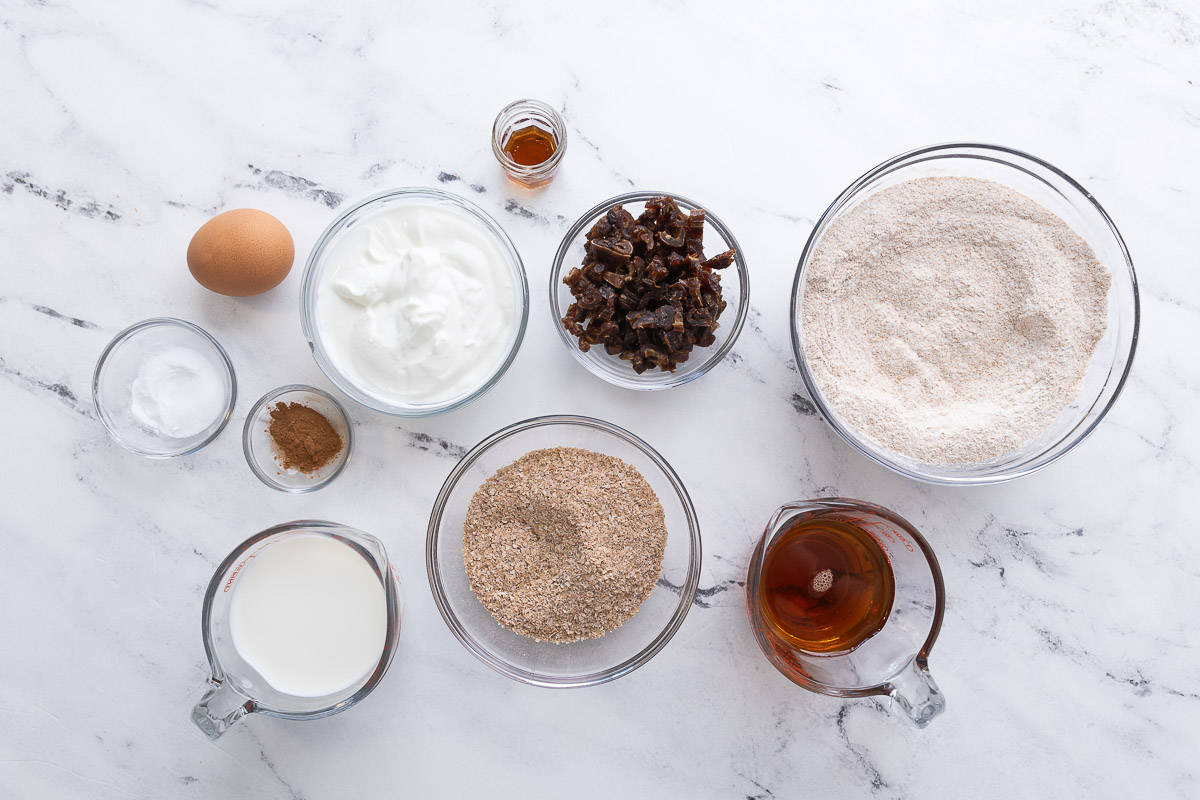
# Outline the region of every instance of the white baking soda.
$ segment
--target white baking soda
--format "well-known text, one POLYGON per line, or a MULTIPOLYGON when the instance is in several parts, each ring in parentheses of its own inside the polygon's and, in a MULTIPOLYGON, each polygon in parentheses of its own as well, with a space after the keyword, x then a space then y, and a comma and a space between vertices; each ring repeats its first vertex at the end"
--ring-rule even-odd
POLYGON ((339 692, 358 683, 375 669, 383 652, 387 627, 387 610, 383 584, 368 561, 350 546, 325 535, 299 534, 275 542, 249 558, 235 584, 230 611, 231 638, 238 653, 276 690, 297 697, 317 697, 339 692))
POLYGON ((150 430, 167 437, 185 439, 199 434, 208 428, 221 416, 226 404, 225 377, 209 357, 188 347, 175 346, 153 354, 141 365, 130 387, 130 412, 138 423, 150 430))

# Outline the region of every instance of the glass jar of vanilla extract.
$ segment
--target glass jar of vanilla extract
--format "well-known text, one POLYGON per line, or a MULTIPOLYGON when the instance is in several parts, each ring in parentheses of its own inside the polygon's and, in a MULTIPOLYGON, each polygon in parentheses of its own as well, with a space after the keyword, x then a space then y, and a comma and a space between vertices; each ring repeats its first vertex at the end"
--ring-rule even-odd
POLYGON ((521 99, 503 108, 495 119, 492 134, 492 149, 510 181, 526 189, 535 189, 550 183, 556 173, 566 149, 567 135, 565 121, 553 108, 542 102, 530 99, 521 99))

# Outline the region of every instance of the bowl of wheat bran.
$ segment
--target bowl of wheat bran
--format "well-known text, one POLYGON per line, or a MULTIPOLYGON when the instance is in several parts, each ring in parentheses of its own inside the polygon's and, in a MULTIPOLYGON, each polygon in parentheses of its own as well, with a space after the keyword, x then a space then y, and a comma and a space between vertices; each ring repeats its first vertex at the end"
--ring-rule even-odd
POLYGON ((545 416, 518 422, 487 437, 468 452, 450 473, 435 501, 427 532, 427 573, 436 605, 454 636, 483 663, 514 680, 551 689, 597 685, 624 676, 646 663, 668 643, 683 621, 694 599, 699 577, 701 545, 698 521, 688 493, 670 464, 646 442, 612 423, 581 416, 545 416))

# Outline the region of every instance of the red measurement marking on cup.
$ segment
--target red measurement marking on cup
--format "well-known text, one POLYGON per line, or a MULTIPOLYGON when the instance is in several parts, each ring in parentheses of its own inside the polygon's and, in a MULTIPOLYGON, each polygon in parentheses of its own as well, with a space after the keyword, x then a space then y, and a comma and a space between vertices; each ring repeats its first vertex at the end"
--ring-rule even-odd
POLYGON ((897 537, 887 524, 872 524, 868 528, 872 534, 879 538, 885 539, 888 543, 901 545, 908 553, 916 552, 913 544, 906 538, 897 537))
POLYGON ((863 530, 869 533, 886 552, 888 552, 888 544, 900 545, 909 553, 915 552, 915 547, 906 537, 902 538, 895 535, 891 525, 876 518, 860 514, 847 514, 846 518, 848 522, 855 524, 863 530))
POLYGON ((223 592, 228 592, 232 586, 234 581, 250 559, 254 558, 254 555, 250 555, 237 564, 227 580, 223 588, 223 592))
POLYGON ((227 593, 231 588, 236 578, 249 561, 253 559, 267 547, 274 543, 274 541, 268 541, 262 545, 252 553, 238 563, 230 574, 223 587, 223 593, 227 593))

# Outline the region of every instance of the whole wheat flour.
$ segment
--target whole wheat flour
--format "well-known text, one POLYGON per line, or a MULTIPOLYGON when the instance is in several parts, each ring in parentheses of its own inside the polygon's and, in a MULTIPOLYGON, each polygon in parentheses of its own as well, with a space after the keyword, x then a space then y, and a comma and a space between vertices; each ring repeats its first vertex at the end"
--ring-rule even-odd
POLYGON ((801 317, 805 354, 815 382, 833 410, 854 429, 885 448, 924 463, 964 464, 990 462, 1036 439, 1075 398, 1089 361, 1105 330, 1110 276, 1087 243, 1062 219, 1029 198, 998 183, 975 178, 935 177, 906 181, 876 193, 832 223, 818 245, 807 269, 801 317))

